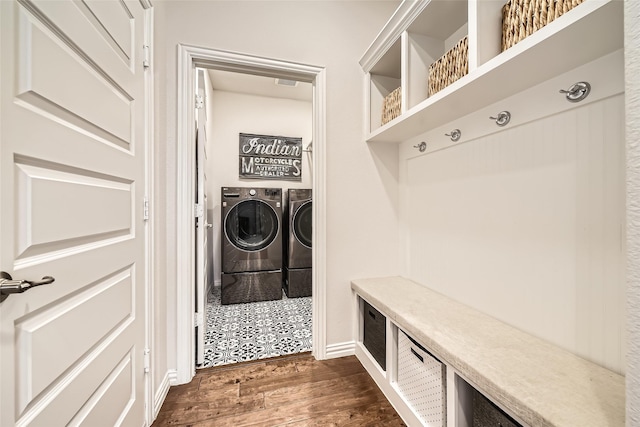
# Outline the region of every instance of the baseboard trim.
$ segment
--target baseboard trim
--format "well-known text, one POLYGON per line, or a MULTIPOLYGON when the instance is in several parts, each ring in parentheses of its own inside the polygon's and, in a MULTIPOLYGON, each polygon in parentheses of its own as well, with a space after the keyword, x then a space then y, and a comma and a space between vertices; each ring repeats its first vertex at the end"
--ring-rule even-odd
POLYGON ((156 419, 169 391, 170 386, 177 383, 177 372, 174 370, 168 370, 165 375, 156 391, 154 401, 154 420, 156 419))
POLYGON ((337 358, 341 357, 350 356, 355 354, 355 341, 350 341, 346 342, 327 345, 325 355, 327 359, 337 358))
POLYGON ((169 385, 172 386, 178 385, 180 384, 178 381, 178 375, 177 370, 173 369, 168 371, 169 385))

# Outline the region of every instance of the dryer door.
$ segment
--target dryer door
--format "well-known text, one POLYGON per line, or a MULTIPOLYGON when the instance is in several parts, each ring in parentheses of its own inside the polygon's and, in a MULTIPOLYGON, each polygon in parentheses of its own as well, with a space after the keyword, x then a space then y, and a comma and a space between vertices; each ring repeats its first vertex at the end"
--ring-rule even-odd
POLYGON ((225 220, 225 232, 230 243, 240 250, 248 252, 254 252, 262 250, 266 248, 273 243, 278 234, 279 222, 278 217, 274 209, 267 203, 261 200, 245 200, 234 206, 229 212, 225 220))
POLYGON ((308 201, 303 204, 295 211, 292 223, 293 232, 296 239, 303 245, 308 248, 312 248, 312 201, 308 201))

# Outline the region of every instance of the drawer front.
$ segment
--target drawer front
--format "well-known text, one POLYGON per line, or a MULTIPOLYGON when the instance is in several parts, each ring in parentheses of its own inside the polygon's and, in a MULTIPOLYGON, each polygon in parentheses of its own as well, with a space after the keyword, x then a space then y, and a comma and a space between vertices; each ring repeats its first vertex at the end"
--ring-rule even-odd
POLYGON ((364 311, 363 315, 364 319, 364 335, 363 344, 382 368, 384 370, 386 370, 386 317, 364 300, 364 311))

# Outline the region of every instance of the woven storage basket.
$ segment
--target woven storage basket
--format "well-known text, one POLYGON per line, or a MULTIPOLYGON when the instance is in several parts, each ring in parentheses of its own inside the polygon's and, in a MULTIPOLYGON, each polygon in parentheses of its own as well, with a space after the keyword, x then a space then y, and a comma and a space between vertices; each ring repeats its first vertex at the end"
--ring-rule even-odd
POLYGON ((468 37, 466 36, 439 59, 430 65, 429 69, 428 84, 428 95, 431 96, 454 82, 468 73, 468 37))
POLYGON ((381 126, 387 123, 400 115, 401 111, 401 87, 394 90, 388 95, 384 99, 382 109, 381 126))
POLYGON ((503 25, 502 32, 502 51, 506 50, 536 31, 583 2, 585 0, 509 0, 502 8, 503 25))

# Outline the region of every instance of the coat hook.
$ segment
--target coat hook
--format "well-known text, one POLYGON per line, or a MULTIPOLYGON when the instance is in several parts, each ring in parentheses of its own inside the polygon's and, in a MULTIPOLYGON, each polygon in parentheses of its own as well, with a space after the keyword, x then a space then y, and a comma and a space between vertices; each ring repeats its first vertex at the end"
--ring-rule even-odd
POLYGON ((587 82, 581 81, 573 85, 567 90, 560 90, 559 93, 563 93, 568 101, 574 103, 579 102, 585 99, 589 94, 591 89, 591 85, 587 82))
POLYGON ((413 146, 414 148, 418 148, 420 152, 424 152, 426 150, 427 146, 426 142, 424 141, 423 141, 418 144, 413 146))
POLYGON ((506 125, 510 122, 511 116, 510 112, 508 111, 502 111, 495 117, 491 116, 490 119, 495 120, 496 124, 501 127, 505 126, 506 125))
POLYGON ((445 134, 445 136, 449 136, 451 140, 451 141, 456 142, 460 140, 461 136, 461 131, 458 129, 454 129, 450 132, 452 133, 445 134))

